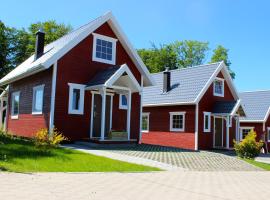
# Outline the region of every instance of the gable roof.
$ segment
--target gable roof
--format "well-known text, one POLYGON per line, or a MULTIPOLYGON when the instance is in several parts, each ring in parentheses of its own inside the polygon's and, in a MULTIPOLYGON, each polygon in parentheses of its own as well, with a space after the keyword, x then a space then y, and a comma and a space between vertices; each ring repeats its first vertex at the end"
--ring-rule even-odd
POLYGON ((237 101, 217 101, 216 103, 215 101, 213 108, 212 113, 230 114, 232 113, 234 109, 237 104, 237 101))
POLYGON ((137 67, 141 74, 143 75, 144 79, 145 86, 149 86, 154 84, 152 79, 148 70, 139 56, 123 32, 112 13, 108 12, 85 25, 69 33, 55 41, 45 46, 44 53, 41 57, 34 61, 34 55, 31 56, 8 74, 0 80, 0 85, 5 85, 20 79, 31 75, 36 73, 47 69, 53 65, 53 64, 81 41, 103 24, 106 22, 108 23, 114 32, 132 60, 137 67))
POLYGON ((157 85, 149 87, 143 89, 143 106, 152 106, 171 105, 194 104, 198 103, 214 80, 220 71, 222 71, 225 79, 227 82, 235 98, 238 99, 238 95, 230 76, 226 66, 223 62, 218 62, 209 64, 190 67, 181 69, 171 70, 171 89, 168 93, 163 93, 163 72, 152 74, 152 77, 157 85))
POLYGON ((238 93, 241 99, 243 107, 244 106, 246 114, 246 117, 239 120, 242 122, 265 122, 267 119, 269 115, 270 109, 270 90, 266 90, 262 91, 254 91, 238 93))

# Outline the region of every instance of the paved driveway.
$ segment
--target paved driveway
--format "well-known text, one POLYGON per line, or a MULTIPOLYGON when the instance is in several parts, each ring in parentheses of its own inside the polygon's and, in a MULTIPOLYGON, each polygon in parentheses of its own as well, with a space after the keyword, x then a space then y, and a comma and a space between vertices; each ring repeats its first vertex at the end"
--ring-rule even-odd
POLYGON ((198 171, 257 171, 261 169, 247 163, 237 158, 232 151, 195 151, 183 150, 178 148, 164 147, 160 146, 150 145, 141 144, 141 145, 126 147, 101 147, 97 147, 93 148, 100 150, 98 151, 111 152, 122 155, 126 155, 137 158, 142 158, 152 160, 186 169, 198 171))
POLYGON ((185 199, 194 200, 234 200, 269 199, 270 193, 269 187, 270 183, 270 173, 266 172, 210 172, 180 171, 166 171, 168 172, 145 173, 50 173, 30 174, 8 173, 0 173, 0 199, 3 200, 61 200, 141 200, 150 199, 159 200, 187 200, 185 199))

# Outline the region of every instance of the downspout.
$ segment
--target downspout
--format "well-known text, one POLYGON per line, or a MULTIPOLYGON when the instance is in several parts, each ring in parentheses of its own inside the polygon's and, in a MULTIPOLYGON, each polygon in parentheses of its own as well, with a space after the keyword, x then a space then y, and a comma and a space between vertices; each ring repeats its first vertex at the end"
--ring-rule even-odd
POLYGON ((200 104, 196 103, 195 112, 195 149, 197 152, 198 148, 198 131, 199 117, 199 105, 200 104))
POLYGON ((141 84, 140 99, 140 126, 139 135, 139 139, 138 143, 141 143, 142 135, 142 113, 143 107, 142 103, 143 97, 143 76, 141 76, 141 84))
POLYGON ((51 98, 50 113, 49 130, 50 134, 53 131, 54 127, 54 118, 55 106, 55 102, 56 86, 57 70, 57 60, 55 64, 54 62, 53 68, 52 81, 51 98))

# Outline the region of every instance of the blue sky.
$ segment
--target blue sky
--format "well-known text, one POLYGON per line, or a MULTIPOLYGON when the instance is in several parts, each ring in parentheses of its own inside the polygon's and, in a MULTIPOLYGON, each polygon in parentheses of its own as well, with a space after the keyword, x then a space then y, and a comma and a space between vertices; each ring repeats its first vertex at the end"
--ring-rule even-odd
MULTIPOLYGON (((229 54, 232 63, 231 67, 236 73, 235 85, 239 91, 244 91, 264 89, 270 89, 270 65, 268 61, 270 54, 269 48, 270 46, 270 14, 269 10, 270 6, 270 1, 264 0, 251 1, 243 0, 169 0, 163 1, 153 0, 138 0, 134 1, 120 0, 78 0, 74 1, 50 0, 37 1, 29 0, 20 1, 10 0, 0 0, 0 8, 1 6, 0 19, 7 25, 19 28, 26 27, 31 23, 51 19, 71 25, 76 28, 97 17, 107 11, 112 11, 135 48, 146 48, 150 46, 150 41, 158 44, 169 43, 174 41, 187 39, 203 41, 208 41, 212 50, 216 45, 220 44, 230 49, 229 54)), ((211 56, 210 52, 205 62, 209 60, 211 56)))

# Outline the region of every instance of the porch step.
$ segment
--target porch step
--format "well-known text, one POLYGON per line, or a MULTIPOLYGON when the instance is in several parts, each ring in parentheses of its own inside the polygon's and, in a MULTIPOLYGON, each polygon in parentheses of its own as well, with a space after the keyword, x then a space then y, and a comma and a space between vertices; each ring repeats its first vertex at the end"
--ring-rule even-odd
POLYGON ((107 143, 100 143, 81 141, 77 141, 75 142, 74 143, 74 144, 81 145, 92 148, 108 148, 112 147, 110 148, 125 147, 134 147, 138 144, 136 143, 109 143, 111 144, 107 143))

